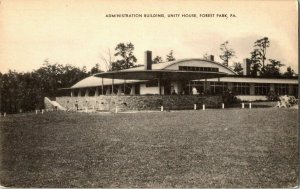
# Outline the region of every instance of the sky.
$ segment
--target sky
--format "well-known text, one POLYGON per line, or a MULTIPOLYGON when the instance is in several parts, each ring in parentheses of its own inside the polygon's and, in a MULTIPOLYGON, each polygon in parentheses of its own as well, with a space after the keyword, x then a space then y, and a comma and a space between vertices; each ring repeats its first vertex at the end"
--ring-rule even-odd
POLYGON ((256 40, 267 36, 270 41, 270 46, 267 50, 267 58, 279 60, 284 64, 291 67, 298 73, 298 35, 297 0, 257 1, 227 1, 167 0, 140 1, 128 0, 91 0, 87 1, 81 0, 0 0, 0 72, 6 72, 10 69, 25 72, 40 68, 46 59, 53 63, 68 64, 80 67, 86 66, 88 70, 98 62, 103 70, 105 66, 101 57, 107 57, 108 48, 113 52, 118 43, 133 43, 135 48, 134 53, 138 60, 137 64, 144 64, 144 51, 151 50, 154 56, 162 56, 164 60, 166 55, 172 50, 176 59, 189 58, 202 58, 205 53, 214 55, 216 60, 220 62, 220 44, 229 41, 229 46, 236 51, 236 55, 231 62, 242 62, 244 58, 250 57, 250 53, 253 49, 253 45, 256 40), (106 17, 107 14, 164 14, 165 18, 151 17, 133 18, 121 17, 116 18, 106 17), (168 14, 196 14, 198 17, 168 17, 168 14), (200 17, 199 14, 214 14, 214 17, 200 17), (227 14, 227 17, 217 17, 217 14, 227 14), (230 13, 236 15, 230 18, 230 13))

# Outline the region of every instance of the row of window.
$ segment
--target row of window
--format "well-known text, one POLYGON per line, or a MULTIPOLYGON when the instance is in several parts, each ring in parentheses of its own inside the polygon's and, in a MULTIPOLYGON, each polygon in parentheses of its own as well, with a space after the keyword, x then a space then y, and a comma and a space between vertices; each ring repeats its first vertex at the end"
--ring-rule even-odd
POLYGON ((209 67, 203 67, 187 66, 179 66, 179 70, 186 71, 200 71, 215 72, 219 72, 219 68, 209 67))
MULTIPOLYGON (((250 84, 248 83, 233 83, 233 92, 237 95, 250 95, 250 84)), ((220 94, 228 89, 228 83, 224 82, 210 82, 210 92, 214 94, 220 94)), ((255 95, 267 95, 270 91, 270 84, 266 83, 262 83, 258 84, 254 84, 254 91, 255 95)), ((289 89, 288 84, 275 84, 274 86, 274 90, 276 94, 280 95, 284 95, 289 93, 289 89)), ((194 81, 190 82, 191 86, 196 86, 200 93, 204 91, 204 82, 202 81, 194 81)), ((158 82, 157 80, 153 80, 146 83, 146 87, 156 87, 158 86, 158 82)), ((296 88, 294 91, 297 90, 296 88)))
MULTIPOLYGON (((250 84, 248 83, 234 83, 233 90, 234 93, 238 95, 250 95, 250 84)), ((228 88, 228 83, 222 82, 210 82, 210 91, 214 94, 219 94, 227 90, 228 88)), ((270 84, 264 83, 260 83, 262 84, 254 84, 254 91, 255 95, 268 95, 268 94, 270 91, 270 84)), ((275 84, 274 86, 274 90, 276 94, 280 95, 284 95, 289 93, 289 89, 288 84, 275 84)), ((194 83, 191 83, 203 87, 203 81, 202 84, 198 82, 194 83)))

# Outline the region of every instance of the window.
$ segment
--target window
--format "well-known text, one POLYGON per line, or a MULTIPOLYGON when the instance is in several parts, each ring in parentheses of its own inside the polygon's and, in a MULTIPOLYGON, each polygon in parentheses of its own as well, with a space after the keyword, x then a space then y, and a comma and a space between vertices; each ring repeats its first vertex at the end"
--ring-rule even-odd
POLYGON ((213 94, 221 94, 222 92, 227 90, 227 83, 223 82, 210 82, 210 87, 212 95, 213 94))
POLYGON ((288 94, 288 85, 286 84, 275 84, 275 90, 276 94, 280 95, 284 95, 288 94))
POLYGON ((199 93, 205 92, 204 91, 204 82, 202 81, 190 81, 191 88, 189 89, 192 90, 192 87, 195 87, 199 93))
POLYGON ((151 80, 153 81, 149 81, 146 83, 146 87, 158 87, 158 80, 151 80))
POLYGON ((233 89, 235 94, 238 95, 250 95, 250 84, 248 83, 234 83, 234 89, 233 89))
POLYGON ((269 93, 270 89, 270 84, 262 83, 260 84, 255 84, 255 95, 267 95, 269 93))
POLYGON ((186 71, 200 71, 215 72, 219 72, 219 68, 207 67, 203 67, 187 66, 179 66, 179 70, 186 71))

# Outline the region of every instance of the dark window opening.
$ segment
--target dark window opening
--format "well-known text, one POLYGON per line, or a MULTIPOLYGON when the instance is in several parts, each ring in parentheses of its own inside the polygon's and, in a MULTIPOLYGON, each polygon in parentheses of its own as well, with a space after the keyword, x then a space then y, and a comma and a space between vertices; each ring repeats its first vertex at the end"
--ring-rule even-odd
POLYGON ((209 67, 203 67, 187 66, 179 66, 179 70, 186 71, 200 71, 215 72, 219 72, 219 68, 209 67))

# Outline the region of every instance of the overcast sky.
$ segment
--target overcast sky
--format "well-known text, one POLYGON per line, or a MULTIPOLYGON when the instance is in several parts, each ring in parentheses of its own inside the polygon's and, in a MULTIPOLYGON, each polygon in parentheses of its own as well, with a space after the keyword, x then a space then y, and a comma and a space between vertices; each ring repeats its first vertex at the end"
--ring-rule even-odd
POLYGON ((215 55, 217 61, 221 60, 217 57, 220 53, 219 47, 221 43, 228 40, 230 45, 236 52, 236 56, 232 61, 241 61, 245 58, 250 56, 255 41, 263 37, 269 37, 271 43, 267 53, 267 57, 276 59, 298 71, 297 1, 233 1, 178 1, 174 0, 146 1, 129 1, 79 0, 75 1, 59 0, 2 0, 0 6, 0 72, 7 72, 9 68, 19 71, 31 71, 40 67, 45 59, 63 64, 70 64, 81 67, 85 65, 89 69, 98 62, 104 67, 100 57, 105 54, 108 48, 113 50, 119 42, 132 42, 135 47, 134 53, 138 60, 138 64, 144 64, 144 50, 153 50, 153 56, 158 55, 164 57, 170 50, 174 50, 174 55, 177 59, 186 58, 200 58, 206 53, 215 55), (120 14, 118 13, 161 14, 165 14, 165 18, 107 18, 105 14, 120 14), (198 18, 168 18, 167 14, 186 14, 197 14, 198 18), (216 14, 235 14, 237 17, 220 18, 216 14), (216 17, 201 18, 198 14, 215 14, 216 17))

